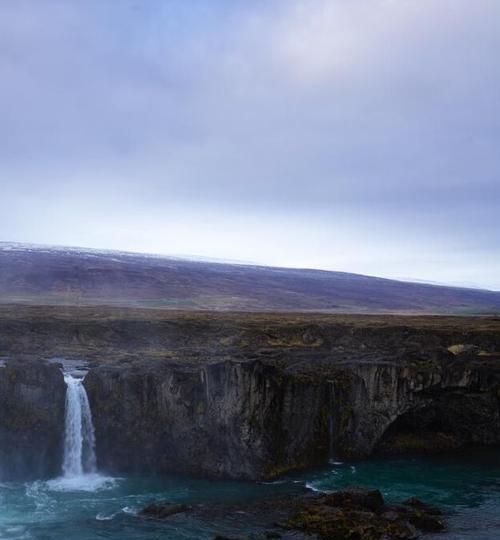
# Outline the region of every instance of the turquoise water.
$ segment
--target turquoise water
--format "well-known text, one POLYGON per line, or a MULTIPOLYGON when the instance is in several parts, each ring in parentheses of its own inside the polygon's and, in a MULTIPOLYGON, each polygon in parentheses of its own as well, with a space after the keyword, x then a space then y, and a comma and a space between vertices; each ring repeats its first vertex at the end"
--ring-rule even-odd
POLYGON ((417 496, 429 502, 442 506, 449 515, 451 531, 445 538, 453 540, 496 540, 500 538, 500 451, 468 453, 466 457, 451 456, 432 459, 379 460, 356 463, 337 463, 323 469, 285 478, 275 483, 218 482, 174 476, 151 478, 110 478, 94 475, 76 483, 59 480, 45 482, 0 484, 0 539, 4 540, 93 540, 102 539, 125 540, 196 540, 211 539, 216 534, 256 534, 260 529, 257 523, 245 524, 244 515, 232 515, 207 521, 200 521, 186 514, 173 517, 164 522, 140 519, 136 514, 137 510, 154 501, 184 502, 193 504, 234 503, 254 500, 281 494, 298 493, 305 489, 330 490, 353 484, 378 487, 388 500, 400 501, 411 496, 417 496))

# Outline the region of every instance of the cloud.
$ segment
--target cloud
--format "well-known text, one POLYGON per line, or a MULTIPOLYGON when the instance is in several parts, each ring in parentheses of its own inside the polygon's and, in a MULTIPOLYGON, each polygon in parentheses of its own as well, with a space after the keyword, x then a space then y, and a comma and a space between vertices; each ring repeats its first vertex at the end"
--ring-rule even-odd
POLYGON ((496 120, 500 115, 498 55, 500 6, 495 0, 350 0, 309 0, 230 2, 225 0, 157 1, 6 0, 0 4, 0 229, 5 239, 93 244, 179 252, 179 243, 151 233, 173 228, 171 216, 184 224, 175 235, 185 242, 185 252, 286 264, 305 264, 388 275, 413 275, 427 279, 461 279, 459 270, 445 269, 453 263, 470 279, 500 287, 492 269, 500 260, 500 233, 495 223, 500 207, 498 146, 500 133, 496 120), (274 250, 248 248, 266 243, 266 236, 275 242, 274 250), (62 235, 60 221, 71 217, 72 227, 62 235), (213 236, 206 236, 207 218, 213 222, 213 236), (442 253, 448 250, 450 265, 442 264, 442 253), (488 268, 477 269, 479 256, 488 268), (126 243, 134 235, 133 247, 126 243))

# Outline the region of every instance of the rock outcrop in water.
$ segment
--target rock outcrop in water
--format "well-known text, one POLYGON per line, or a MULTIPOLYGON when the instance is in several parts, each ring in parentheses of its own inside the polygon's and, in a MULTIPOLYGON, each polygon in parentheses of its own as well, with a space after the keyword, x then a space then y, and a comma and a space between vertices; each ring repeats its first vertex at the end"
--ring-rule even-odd
MULTIPOLYGON (((21 317, 17 308, 15 316, 0 318, 0 350, 8 356, 87 358, 91 366, 84 383, 93 413, 98 468, 112 472, 184 472, 203 476, 258 479, 272 478, 288 471, 323 464, 331 457, 361 458, 376 452, 395 453, 444 450, 471 444, 500 444, 500 321, 496 319, 410 318, 257 315, 183 314, 143 311, 68 310, 21 317)), ((37 388, 27 397, 25 385, 0 384, 0 398, 10 406, 0 410, 0 422, 4 435, 0 442, 3 454, 19 440, 23 464, 33 463, 32 474, 49 474, 57 469, 55 448, 60 445, 64 419, 64 382, 58 368, 31 360, 15 368, 19 381, 23 377, 37 388), (33 441, 43 434, 40 457, 32 455, 33 441), (38 415, 43 413, 43 422, 29 422, 32 406, 38 415), (16 406, 15 420, 23 427, 16 428, 6 412, 16 406)), ((0 368, 0 378, 9 372, 12 368, 0 368)))
MULTIPOLYGON (((239 516, 240 524, 250 523, 264 531, 255 538, 272 538, 342 540, 407 540, 419 538, 422 533, 440 532, 446 529, 444 517, 439 509, 428 505, 416 498, 412 498, 400 504, 390 504, 385 501, 380 491, 352 486, 339 491, 323 494, 305 494, 267 499, 263 501, 236 505, 207 505, 191 506, 166 502, 150 504, 138 514, 143 518, 166 520, 182 515, 177 523, 194 516, 199 520, 213 523, 215 516, 239 516)), ((231 538, 218 535, 213 540, 231 540, 231 538)))
POLYGON ((60 472, 63 443, 64 421, 65 386, 62 374, 58 366, 38 361, 8 361, 0 369, 0 480, 11 480, 54 477, 60 472))
POLYGON ((291 503, 292 515, 283 523, 282 527, 317 535, 321 539, 349 540, 355 538, 366 540, 390 540, 419 538, 421 533, 440 532, 446 528, 439 509, 427 505, 415 498, 399 505, 390 505, 385 502, 380 491, 354 487, 343 490, 323 495, 300 499, 291 503))

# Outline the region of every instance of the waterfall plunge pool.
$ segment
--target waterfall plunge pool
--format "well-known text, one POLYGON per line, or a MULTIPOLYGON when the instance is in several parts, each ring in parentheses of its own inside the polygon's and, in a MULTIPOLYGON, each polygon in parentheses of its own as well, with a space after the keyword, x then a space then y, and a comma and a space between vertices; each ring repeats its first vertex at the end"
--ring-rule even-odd
POLYGON ((213 518, 203 520, 189 513, 179 514, 161 522, 143 519, 136 514, 149 503, 164 501, 194 505, 238 504, 280 495, 299 494, 307 490, 329 491, 352 485, 360 485, 380 489, 387 500, 396 502, 415 496, 442 507, 448 514, 450 533, 433 537, 454 540, 497 540, 500 536, 500 453, 498 449, 463 452, 451 456, 422 459, 371 460, 357 463, 333 463, 327 468, 286 477, 278 481, 269 483, 229 482, 202 480, 172 475, 146 478, 138 477, 111 478, 100 474, 96 471, 95 439, 89 402, 82 382, 86 371, 65 369, 66 389, 65 434, 62 476, 51 480, 26 483, 0 483, 0 540, 97 540, 102 538, 116 540, 210 540, 217 534, 258 539, 269 528, 240 512, 225 513, 214 512, 213 518))
POLYGON ((135 514, 150 502, 165 501, 199 504, 227 503, 232 504, 285 494, 301 493, 303 489, 332 490, 354 484, 380 488, 387 500, 400 501, 411 496, 417 496, 431 503, 440 505, 449 515, 450 532, 444 535, 426 536, 427 539, 458 540, 497 540, 500 536, 500 452, 491 449, 433 458, 377 460, 332 465, 324 469, 287 477, 273 483, 224 482, 194 479, 172 475, 152 478, 130 477, 114 479, 102 477, 97 474, 82 475, 88 480, 73 484, 64 478, 43 482, 1 484, 0 489, 0 540, 95 540, 104 538, 116 540, 198 540, 211 539, 217 534, 258 538, 262 530, 260 524, 246 522, 244 514, 236 513, 222 517, 218 514, 208 521, 199 521, 187 513, 174 516, 163 522, 142 519, 135 514))

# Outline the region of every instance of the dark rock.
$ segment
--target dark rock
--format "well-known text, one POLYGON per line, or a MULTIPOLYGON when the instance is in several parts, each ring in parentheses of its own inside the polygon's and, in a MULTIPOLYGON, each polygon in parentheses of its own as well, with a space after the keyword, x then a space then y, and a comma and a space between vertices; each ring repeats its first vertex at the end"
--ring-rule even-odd
POLYGON ((445 525, 442 519, 432 514, 425 513, 421 511, 416 511, 410 515, 408 519, 410 523, 420 530, 424 532, 439 532, 445 529, 445 525))
MULTIPOLYGON (((189 518, 209 524, 214 522, 214 517, 221 521, 230 516, 232 523, 236 514, 241 522, 241 529, 258 526, 263 531, 257 538, 275 538, 323 540, 411 540, 419 537, 422 532, 441 531, 444 525, 438 517, 411 506, 386 504, 377 490, 371 490, 357 487, 344 490, 337 493, 319 495, 308 493, 269 498, 263 500, 232 505, 208 504, 200 505, 193 508, 189 518)), ((171 515, 176 505, 166 504, 151 505, 150 515, 154 517, 162 517, 171 515)), ((240 538, 219 534, 213 539, 226 540, 244 540, 240 538)))
POLYGON ((113 472, 161 472, 178 471, 202 476, 253 479, 274 478, 288 471, 326 463, 331 447, 341 457, 365 457, 377 449, 387 452, 441 451, 471 443, 500 444, 500 408, 496 392, 500 382, 500 371, 493 363, 463 364, 445 361, 423 368, 401 363, 374 362, 345 364, 340 370, 330 358, 315 362, 309 358, 304 372, 292 371, 293 353, 288 353, 286 369, 277 364, 277 360, 222 361, 203 364, 191 361, 144 360, 128 365, 115 366, 101 365, 90 370, 85 382, 94 417, 97 439, 98 466, 113 472))
POLYGON ((413 497, 403 502, 404 505, 409 506, 416 509, 429 514, 438 516, 442 515, 442 511, 438 508, 427 504, 415 497, 413 497))
POLYGON ((285 522, 284 527, 290 529, 296 529, 311 534, 315 534, 324 539, 346 540, 355 538, 366 540, 377 540, 414 539, 419 537, 419 532, 434 532, 445 529, 444 523, 435 515, 425 512, 423 502, 420 510, 410 507, 386 505, 379 491, 360 488, 351 488, 334 493, 302 500, 294 509, 290 518, 285 522))
MULTIPOLYGON (((441 451, 466 445, 500 444, 500 324, 498 319, 429 317, 341 316, 310 314, 269 314, 170 313, 160 310, 118 310, 107 308, 14 307, 0 307, 0 350, 2 358, 22 354, 33 359, 60 357, 88 360, 91 368, 85 380, 96 431, 98 467, 113 473, 153 473, 180 472, 211 477, 258 479, 274 478, 291 470, 326 464, 333 451, 340 459, 366 457, 378 451, 385 453, 441 451), (455 343, 466 343, 481 349, 479 354, 455 355, 446 349, 455 343)), ((36 470, 38 474, 57 474, 62 454, 60 446, 64 420, 64 385, 57 366, 53 365, 49 382, 29 368, 26 383, 10 385, 0 373, 0 455, 6 471, 36 470), (34 429, 12 424, 27 421, 34 429)))
POLYGON ((91 404, 96 435, 98 466, 111 472, 181 472, 201 476, 256 479, 276 477, 287 471, 326 461, 328 454, 328 432, 324 410, 327 388, 320 382, 292 375, 286 375, 277 367, 264 364, 260 361, 236 362, 228 361, 206 364, 143 361, 138 368, 101 366, 90 370, 84 382, 91 404))
POLYGON ((353 486, 333 493, 325 497, 325 504, 346 509, 351 509, 358 508, 367 509, 371 511, 376 512, 382 509, 384 505, 384 500, 380 490, 372 490, 360 487, 353 486))
POLYGON ((191 506, 184 504, 180 504, 164 502, 165 503, 154 503, 149 505, 140 511, 139 515, 159 519, 164 519, 176 514, 182 513, 191 510, 191 506))
POLYGON ((6 481, 45 478, 58 475, 61 471, 64 430, 64 418, 66 387, 59 367, 42 361, 18 360, 8 360, 0 370, 0 480, 6 481))
POLYGON ((381 517, 386 520, 390 522, 392 522, 396 521, 401 518, 399 513, 393 510, 389 510, 381 514, 381 517))

